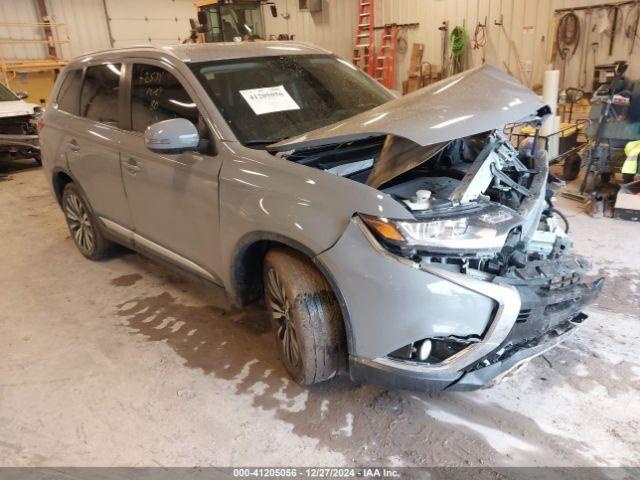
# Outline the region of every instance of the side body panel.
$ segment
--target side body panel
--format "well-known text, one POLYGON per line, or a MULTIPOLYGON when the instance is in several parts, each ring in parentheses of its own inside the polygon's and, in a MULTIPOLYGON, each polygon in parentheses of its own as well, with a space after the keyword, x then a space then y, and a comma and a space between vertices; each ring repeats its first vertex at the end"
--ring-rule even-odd
POLYGON ((49 108, 44 111, 43 117, 45 126, 39 137, 43 170, 48 183, 53 193, 53 177, 55 171, 68 171, 68 166, 64 144, 68 136, 72 133, 70 125, 72 116, 58 111, 54 108, 49 108))
POLYGON ((188 152, 178 155, 158 155, 147 150, 140 135, 130 134, 122 155, 122 166, 124 181, 136 231, 136 242, 140 241, 137 237, 142 237, 170 250, 213 273, 219 271, 218 178, 220 158, 188 152))
POLYGON ((86 119, 72 116, 68 123, 69 129, 66 133, 62 146, 65 150, 69 169, 73 176, 78 182, 85 193, 95 214, 108 219, 128 229, 133 229, 133 223, 124 189, 120 165, 120 157, 126 135, 125 131, 86 119))
MULTIPOLYGON (((185 152, 181 154, 161 154, 150 151, 144 144, 144 136, 141 132, 127 131, 122 146, 121 163, 124 183, 135 228, 135 241, 143 247, 149 248, 167 257, 165 249, 177 255, 174 259, 219 284, 220 259, 218 186, 218 176, 222 162, 222 155, 207 155, 194 152, 185 152)), ((177 70, 172 64, 144 58, 128 58, 127 72, 134 63, 150 65, 163 68, 177 78, 193 99, 203 117, 209 117, 208 110, 192 88, 195 81, 177 70)), ((194 76, 187 70, 186 75, 194 76)))
POLYGON ((276 157, 264 151, 249 149, 236 142, 224 142, 219 149, 225 157, 220 176, 220 211, 222 256, 224 283, 233 298, 235 293, 233 286, 233 265, 237 248, 244 240, 257 232, 274 234, 289 239, 292 243, 304 245, 311 255, 316 255, 329 248, 338 240, 355 212, 359 212, 395 218, 411 218, 410 213, 389 196, 362 184, 276 157))

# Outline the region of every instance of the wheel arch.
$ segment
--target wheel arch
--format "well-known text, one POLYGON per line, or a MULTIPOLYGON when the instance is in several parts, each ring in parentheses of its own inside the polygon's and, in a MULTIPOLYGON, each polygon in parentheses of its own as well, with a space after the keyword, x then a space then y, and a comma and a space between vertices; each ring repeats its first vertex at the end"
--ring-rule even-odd
POLYGON ((232 302, 239 306, 244 306, 261 298, 263 294, 263 266, 264 258, 268 250, 275 246, 282 246, 301 253, 312 262, 328 282, 340 306, 347 342, 348 352, 352 352, 354 343, 353 334, 348 306, 338 286, 336 279, 326 265, 317 257, 316 253, 301 243, 283 235, 271 232, 258 231, 247 234, 239 241, 234 250, 230 274, 230 287, 229 292, 232 302))
POLYGON ((52 172, 52 180, 53 190, 57 201, 60 206, 62 205, 62 197, 65 186, 69 183, 73 183, 80 187, 69 172, 61 168, 55 168, 52 172))

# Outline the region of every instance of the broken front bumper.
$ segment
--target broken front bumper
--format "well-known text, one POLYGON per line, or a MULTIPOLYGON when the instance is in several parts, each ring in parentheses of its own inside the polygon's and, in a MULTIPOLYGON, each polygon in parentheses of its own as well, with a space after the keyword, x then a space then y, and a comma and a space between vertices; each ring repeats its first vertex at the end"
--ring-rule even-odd
MULTIPOLYGON (((454 368, 444 368, 439 371, 432 366, 410 361, 406 361, 387 357, 373 360, 351 357, 350 362, 350 373, 353 380, 358 382, 379 384, 391 388, 428 391, 451 390, 474 390, 491 385, 529 360, 545 352, 570 337, 576 329, 587 317, 580 309, 592 302, 600 292, 604 283, 603 278, 587 284, 580 284, 562 293, 559 297, 553 296, 546 297, 548 304, 538 303, 536 307, 540 314, 530 314, 525 321, 516 320, 508 334, 499 346, 493 349, 490 353, 458 370, 454 368), (554 314, 545 316, 543 312, 550 308, 554 309, 554 314), (572 297, 570 304, 560 298, 572 297), (567 306, 557 307, 563 304, 567 306)), ((489 339, 485 336, 481 345, 489 339)))
POLYGON ((38 135, 32 134, 0 134, 0 149, 16 149, 14 150, 28 149, 39 150, 39 139, 38 135))
POLYGON ((350 376, 355 382, 380 384, 392 388, 432 391, 449 389, 468 390, 480 388, 527 359, 536 356, 566 339, 586 317, 581 312, 582 308, 592 302, 602 289, 603 279, 583 284, 570 268, 586 269, 587 264, 578 257, 569 257, 563 261, 551 261, 534 269, 539 278, 532 282, 525 270, 514 278, 497 277, 491 282, 429 264, 421 264, 390 253, 362 228, 353 223, 358 219, 352 221, 345 234, 333 248, 319 256, 318 260, 331 274, 348 317, 347 332, 349 338, 350 376), (474 337, 480 339, 440 362, 432 364, 392 357, 388 354, 408 343, 428 338, 445 338, 449 336, 461 338, 474 337), (540 278, 544 271, 549 277, 543 283, 540 278))

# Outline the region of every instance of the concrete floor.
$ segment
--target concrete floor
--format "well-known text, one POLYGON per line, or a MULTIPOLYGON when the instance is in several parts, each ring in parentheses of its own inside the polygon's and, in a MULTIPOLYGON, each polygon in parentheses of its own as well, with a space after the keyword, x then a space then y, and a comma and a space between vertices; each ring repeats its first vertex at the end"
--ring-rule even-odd
POLYGON ((4 359, 0 364, 0 466, 315 465, 640 465, 640 290, 638 243, 640 225, 606 218, 594 220, 565 202, 577 251, 595 260, 595 269, 609 278, 598 304, 587 310, 591 318, 571 340, 529 364, 515 376, 493 388, 471 393, 428 395, 355 385, 342 379, 308 389, 291 384, 278 360, 260 308, 240 311, 230 309, 222 290, 211 290, 186 280, 136 254, 121 249, 109 261, 91 262, 80 256, 70 239, 62 215, 49 192, 41 171, 28 162, 0 166, 0 171, 12 170, 10 180, 0 181, 0 336, 4 359))

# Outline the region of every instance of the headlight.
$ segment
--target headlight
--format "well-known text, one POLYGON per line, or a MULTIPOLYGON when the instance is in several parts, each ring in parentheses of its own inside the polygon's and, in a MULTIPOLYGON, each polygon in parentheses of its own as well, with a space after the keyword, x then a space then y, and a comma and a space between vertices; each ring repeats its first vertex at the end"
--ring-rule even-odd
POLYGON ((493 252, 498 251, 503 247, 510 230, 523 219, 514 211, 499 204, 488 204, 477 210, 468 213, 415 221, 396 220, 360 214, 361 218, 378 239, 389 245, 401 248, 408 247, 435 253, 464 253, 468 251, 480 251, 493 252))

